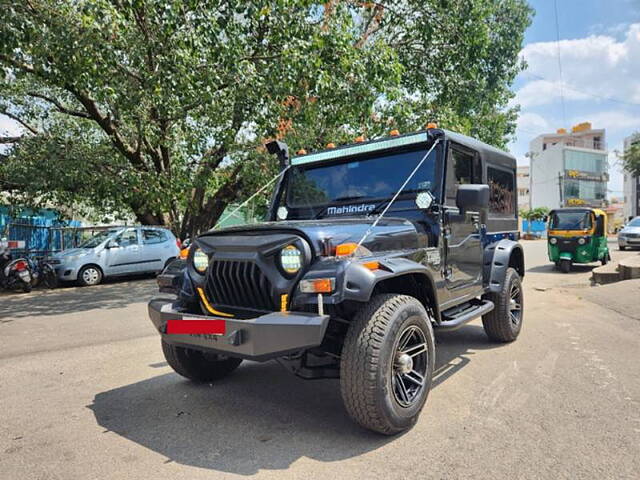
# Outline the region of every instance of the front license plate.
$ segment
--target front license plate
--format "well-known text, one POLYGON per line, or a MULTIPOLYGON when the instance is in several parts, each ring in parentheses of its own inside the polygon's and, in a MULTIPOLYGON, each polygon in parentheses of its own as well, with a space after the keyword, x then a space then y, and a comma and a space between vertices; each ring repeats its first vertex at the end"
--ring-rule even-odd
POLYGON ((226 331, 226 321, 221 319, 215 319, 211 320, 207 319, 183 319, 179 320, 167 320, 167 334, 207 335, 220 336, 225 335, 226 331))

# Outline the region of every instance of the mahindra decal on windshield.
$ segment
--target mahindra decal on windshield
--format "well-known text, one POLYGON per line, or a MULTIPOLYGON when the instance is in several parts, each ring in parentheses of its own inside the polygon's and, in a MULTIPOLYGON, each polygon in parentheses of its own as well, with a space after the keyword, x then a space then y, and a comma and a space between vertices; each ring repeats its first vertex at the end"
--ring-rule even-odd
POLYGON ((354 214, 369 213, 375 209, 375 204, 362 204, 358 205, 353 205, 337 206, 329 207, 327 210, 327 214, 331 216, 342 215, 354 214))

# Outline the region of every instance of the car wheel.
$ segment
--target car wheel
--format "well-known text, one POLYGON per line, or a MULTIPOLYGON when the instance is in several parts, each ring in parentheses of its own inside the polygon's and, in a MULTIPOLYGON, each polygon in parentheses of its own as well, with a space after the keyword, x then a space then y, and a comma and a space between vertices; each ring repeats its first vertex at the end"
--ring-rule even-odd
POLYGON ((565 273, 569 273, 570 272, 572 263, 571 260, 563 259, 560 262, 560 268, 561 272, 565 273))
POLYGON ((209 382, 224 378, 232 372, 242 363, 242 359, 230 357, 225 357, 215 354, 209 354, 198 350, 182 347, 172 345, 162 340, 162 348, 166 361, 173 370, 180 375, 190 380, 197 382, 209 382))
POLYGON ((435 361, 435 346, 430 317, 422 304, 413 297, 394 294, 377 295, 358 311, 346 335, 341 358, 341 392, 345 406, 350 416, 363 427, 382 434, 391 435, 409 429, 415 424, 430 391, 435 361))
POLYGON ((626 250, 627 247, 625 246, 619 245, 619 250, 622 251, 626 250))
POLYGON ((524 305, 524 299, 521 279, 516 270, 508 267, 501 291, 487 294, 483 298, 494 302, 494 309, 482 317, 483 326, 486 334, 492 341, 505 342, 512 342, 517 338, 522 328, 523 321, 524 305))
POLYGON ((102 272, 100 268, 94 265, 88 265, 81 268, 78 274, 78 283, 82 286, 92 286, 100 284, 102 280, 103 276, 102 272))

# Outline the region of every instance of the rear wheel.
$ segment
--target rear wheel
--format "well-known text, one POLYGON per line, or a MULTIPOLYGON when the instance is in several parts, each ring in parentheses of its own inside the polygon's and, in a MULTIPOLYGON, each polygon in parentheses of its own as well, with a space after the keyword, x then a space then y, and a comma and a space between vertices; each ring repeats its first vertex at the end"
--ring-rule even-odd
POLYGON ((242 359, 227 357, 215 354, 209 354, 198 350, 182 347, 172 345, 162 340, 162 349, 167 362, 175 372, 184 377, 196 382, 209 382, 221 379, 225 377, 235 370, 241 364, 242 359))
POLYGON ((561 260, 560 261, 560 268, 561 272, 565 273, 569 273, 571 269, 572 261, 567 259, 563 259, 561 260))
POLYGON ((364 427, 379 433, 390 435, 409 429, 415 424, 430 391, 435 359, 435 347, 431 321, 423 305, 413 297, 394 294, 384 294, 375 297, 357 313, 346 335, 341 358, 341 393, 348 413, 355 421, 364 427))
POLYGON ((495 306, 493 310, 482 317, 483 326, 486 334, 492 341, 507 342, 512 342, 517 338, 521 330, 523 321, 523 291, 520 277, 515 269, 508 267, 505 278, 501 291, 487 294, 484 298, 493 302, 495 306))

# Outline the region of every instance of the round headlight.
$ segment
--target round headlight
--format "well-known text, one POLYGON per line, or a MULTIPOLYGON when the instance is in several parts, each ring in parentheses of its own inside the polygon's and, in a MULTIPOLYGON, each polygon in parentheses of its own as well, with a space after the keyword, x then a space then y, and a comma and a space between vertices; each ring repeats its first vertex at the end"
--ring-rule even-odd
POLYGON ((202 274, 206 271, 209 261, 208 257, 200 248, 196 248, 194 252, 192 261, 193 265, 197 272, 202 274))
POLYGON ((580 245, 584 245, 586 242, 585 238, 580 238, 579 237, 578 242, 580 245))
POLYGON ((280 259, 281 265, 284 271, 290 274, 294 274, 298 272, 302 267, 302 254, 300 250, 293 245, 289 245, 283 248, 280 254, 280 259))
POLYGON ((555 245, 557 242, 557 238, 553 237, 551 239, 550 237, 549 243, 553 245, 555 245))

